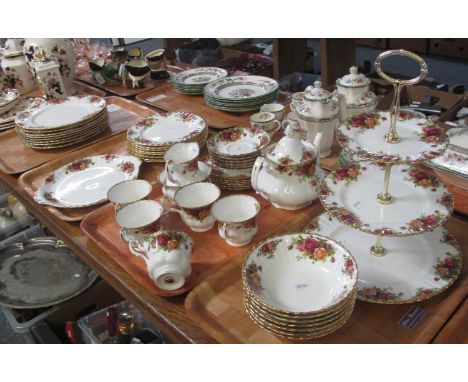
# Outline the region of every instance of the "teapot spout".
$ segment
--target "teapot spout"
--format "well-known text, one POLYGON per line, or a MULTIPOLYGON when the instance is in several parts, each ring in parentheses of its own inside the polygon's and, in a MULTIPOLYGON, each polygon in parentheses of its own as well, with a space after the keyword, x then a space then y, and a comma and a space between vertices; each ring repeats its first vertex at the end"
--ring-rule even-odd
POLYGON ((317 132, 314 139, 313 144, 317 149, 317 156, 320 156, 320 147, 323 136, 323 132, 317 132))

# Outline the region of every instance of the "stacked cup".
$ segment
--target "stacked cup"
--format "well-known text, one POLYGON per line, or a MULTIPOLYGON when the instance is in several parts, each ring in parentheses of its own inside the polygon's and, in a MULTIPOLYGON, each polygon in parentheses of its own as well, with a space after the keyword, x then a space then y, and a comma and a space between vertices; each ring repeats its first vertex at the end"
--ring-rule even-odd
POLYGON ((268 112, 260 112, 252 115, 250 119, 251 127, 236 127, 222 131, 213 135, 208 139, 207 146, 212 163, 212 169, 211 180, 222 189, 227 190, 246 190, 251 188, 251 172, 256 159, 260 155, 262 150, 270 143, 271 137, 281 126, 280 122, 275 119, 275 114, 268 112))

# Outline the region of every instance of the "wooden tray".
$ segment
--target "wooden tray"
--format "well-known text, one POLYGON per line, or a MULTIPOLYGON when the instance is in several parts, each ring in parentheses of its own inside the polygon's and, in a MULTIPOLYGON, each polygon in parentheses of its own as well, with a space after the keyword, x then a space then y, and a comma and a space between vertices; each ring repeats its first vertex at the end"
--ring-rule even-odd
MULTIPOLYGON (((90 71, 85 73, 76 75, 76 78, 86 83, 104 90, 112 94, 123 97, 131 97, 154 88, 168 83, 171 79, 157 80, 153 80, 147 75, 144 80, 144 88, 138 88, 134 89, 123 86, 115 86, 101 85, 97 83, 90 71)), ((177 73, 183 70, 182 68, 171 66, 168 65, 168 71, 170 72, 177 73)))
POLYGON ((97 142, 124 131, 139 118, 155 114, 155 112, 149 108, 119 97, 105 97, 108 106, 109 116, 109 128, 99 135, 88 141, 64 148, 48 150, 34 150, 24 146, 21 140, 13 128, 0 134, 0 145, 2 148, 2 154, 0 157, 0 170, 9 174, 18 174, 40 165, 58 158, 70 152, 97 142))
MULTIPOLYGON (((161 223, 164 228, 184 231, 192 237, 194 244, 192 255, 192 274, 183 287, 175 291, 166 291, 157 287, 149 277, 144 262, 130 253, 128 249, 128 245, 121 240, 119 227, 115 222, 115 215, 114 206, 110 203, 87 215, 81 223, 81 230, 106 253, 116 261, 145 289, 162 296, 172 296, 184 293, 192 289, 208 276, 216 271, 225 262, 234 257, 242 258, 246 251, 257 242, 273 234, 280 227, 287 226, 293 221, 302 228, 310 219, 312 212, 321 207, 316 203, 310 207, 299 212, 276 209, 272 205, 261 198, 257 198, 261 205, 261 210, 257 218, 259 230, 251 244, 243 247, 232 247, 219 237, 216 226, 208 232, 200 233, 191 231, 181 220, 177 213, 169 213, 161 218, 161 223)), ((155 185, 150 199, 157 199, 162 196, 161 185, 155 185)))
MULTIPOLYGON (((453 216, 448 222, 447 227, 457 238, 462 250, 465 255, 463 271, 456 283, 445 292, 429 300, 417 304, 405 305, 386 305, 374 304, 357 301, 353 314, 347 323, 339 330, 327 336, 308 342, 313 343, 430 343, 439 332, 443 325, 466 297, 468 290, 468 238, 466 237, 467 221, 453 216), (411 332, 397 323, 415 305, 428 312, 423 319, 411 332)), ((258 326, 248 317, 243 307, 241 271, 243 256, 233 259, 215 274, 208 277, 187 296, 185 303, 187 311, 195 323, 220 343, 289 343, 294 342, 271 334, 258 326)))
MULTIPOLYGON (((103 141, 72 152, 59 158, 23 173, 18 179, 18 183, 32 198, 45 177, 52 173, 59 168, 75 160, 90 156, 105 154, 126 154, 126 134, 118 134, 103 141)), ((81 208, 58 208, 44 205, 44 207, 56 217, 65 221, 79 221, 83 219, 85 215, 95 210, 99 205, 81 208)))
MULTIPOLYGON (((173 89, 171 84, 166 84, 159 87, 140 94, 136 96, 137 100, 155 107, 169 112, 182 111, 189 112, 201 116, 211 128, 218 129, 223 129, 233 127, 249 120, 250 115, 255 112, 235 113, 226 112, 212 108, 205 104, 203 95, 187 95, 178 93, 173 89)), ((278 101, 282 103, 288 103, 289 99, 284 93, 280 92, 278 101)))
MULTIPOLYGON (((80 81, 74 80, 73 85, 76 89, 77 90, 77 94, 85 94, 94 95, 102 97, 104 97, 108 94, 105 91, 89 85, 80 81)), ((33 91, 26 94, 25 95, 25 96, 32 97, 40 97, 44 95, 40 89, 37 89, 33 91)))

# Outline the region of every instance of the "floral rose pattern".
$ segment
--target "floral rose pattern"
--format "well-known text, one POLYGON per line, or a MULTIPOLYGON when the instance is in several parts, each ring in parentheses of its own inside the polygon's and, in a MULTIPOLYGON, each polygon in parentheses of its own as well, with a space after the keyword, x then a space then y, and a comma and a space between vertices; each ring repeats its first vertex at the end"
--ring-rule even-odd
POLYGON ((278 245, 281 240, 277 239, 277 240, 268 241, 261 246, 257 252, 257 256, 263 256, 269 259, 273 258, 278 245))
POLYGON ((440 224, 440 223, 444 217, 440 212, 436 211, 436 213, 428 215, 423 215, 407 224, 407 226, 402 226, 401 229, 405 229, 414 232, 422 232, 434 227, 440 224))
POLYGON ((436 265, 434 266, 435 274, 434 280, 437 281, 441 280, 447 281, 455 279, 460 271, 461 267, 461 258, 457 256, 447 253, 447 256, 443 259, 438 259, 436 265))
POLYGON ((241 88, 233 90, 227 94, 232 98, 236 99, 250 97, 254 92, 253 90, 246 88, 241 88))
POLYGON ((293 243, 287 248, 290 250, 294 248, 303 253, 296 259, 308 258, 315 261, 324 261, 329 258, 332 263, 335 262, 335 258, 333 256, 336 251, 332 244, 326 240, 317 238, 305 237, 300 235, 293 238, 293 243))
POLYGON ((413 166, 408 169, 404 168, 401 172, 406 172, 408 176, 407 180, 408 179, 413 182, 417 186, 425 188, 430 188, 434 193, 441 184, 437 178, 432 174, 426 171, 414 166, 413 166))
POLYGON ((121 171, 129 174, 133 173, 133 172, 135 168, 134 164, 132 162, 126 161, 128 162, 123 162, 119 164, 119 169, 120 167, 121 171))
POLYGON ((352 128, 356 128, 362 131, 375 128, 379 122, 379 119, 384 121, 388 118, 382 116, 377 112, 372 112, 370 113, 365 113, 357 115, 346 121, 345 125, 348 130, 351 130, 352 128))
POLYGON ((358 296, 362 299, 370 301, 379 302, 397 302, 402 299, 403 293, 401 292, 397 293, 390 287, 385 288, 381 288, 373 286, 374 287, 368 287, 358 290, 358 296))
POLYGON ((252 290, 256 292, 261 292, 259 291, 263 290, 262 283, 261 284, 262 280, 260 273, 262 270, 262 265, 258 266, 256 263, 252 262, 247 266, 246 271, 246 279, 249 286, 252 290))
POLYGON ((415 295, 416 299, 427 299, 439 293, 439 290, 436 288, 424 288, 420 287, 422 288, 418 288, 415 295))
POLYGON ((179 248, 184 245, 186 250, 188 247, 185 237, 181 233, 170 231, 172 232, 161 232, 156 234, 150 235, 150 237, 146 240, 151 248, 159 248, 170 252, 171 251, 179 249, 179 248))
POLYGON ((401 120, 408 120, 421 118, 416 114, 411 112, 404 112, 400 111, 398 115, 398 119, 401 120))
POLYGON ((71 172, 76 172, 81 171, 86 169, 90 166, 94 164, 94 163, 91 159, 87 158, 88 159, 84 159, 78 160, 66 166, 65 174, 66 173, 67 174, 71 172))
POLYGON ((304 230, 307 231, 320 231, 320 229, 319 218, 315 218, 317 219, 314 219, 310 222, 307 225, 304 230))
POLYGON ((113 154, 106 154, 104 157, 105 161, 110 162, 116 158, 117 158, 117 155, 113 154))
POLYGON ((55 178, 54 174, 50 174, 49 176, 45 178, 44 182, 47 184, 50 184, 55 183, 55 178))
POLYGON ((59 200, 55 197, 53 192, 44 192, 44 198, 49 201, 56 203, 59 203, 59 200))
POLYGON ((351 225, 355 227, 360 228, 367 226, 369 225, 367 224, 363 224, 362 222, 354 213, 343 207, 338 207, 336 206, 336 202, 333 202, 334 205, 328 208, 331 213, 339 220, 344 222, 346 224, 351 225))
POLYGON ((420 140, 421 140, 427 143, 434 144, 445 141, 447 140, 447 136, 444 133, 442 129, 436 126, 431 122, 427 122, 423 124, 422 125, 422 131, 419 135, 420 140))
POLYGON ((454 203, 453 195, 449 192, 445 192, 442 197, 437 200, 438 203, 444 206, 447 210, 451 211, 453 209, 454 203))
POLYGON ((340 181, 345 181, 346 185, 352 181, 356 181, 358 177, 362 172, 367 170, 367 168, 358 164, 359 163, 355 163, 348 166, 340 168, 334 171, 330 175, 331 179, 332 179, 334 184, 336 184, 340 181))
POLYGON ((210 214, 210 209, 191 209, 183 208, 184 211, 190 219, 198 221, 202 221, 207 218, 210 214))
POLYGON ((344 255, 344 265, 342 269, 342 273, 347 275, 351 277, 354 275, 355 269, 355 264, 353 260, 350 256, 346 255, 344 255))

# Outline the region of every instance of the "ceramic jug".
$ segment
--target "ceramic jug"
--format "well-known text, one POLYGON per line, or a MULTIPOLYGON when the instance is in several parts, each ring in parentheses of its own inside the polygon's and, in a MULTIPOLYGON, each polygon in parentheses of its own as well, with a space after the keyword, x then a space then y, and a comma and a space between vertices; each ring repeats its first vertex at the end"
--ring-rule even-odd
POLYGON ((322 158, 330 155, 333 142, 334 133, 335 129, 339 122, 339 108, 338 103, 333 98, 332 94, 327 90, 322 88, 322 83, 316 80, 313 87, 310 86, 306 88, 303 100, 295 106, 296 114, 301 128, 307 132, 306 136, 306 140, 313 143, 318 132, 320 132, 324 135, 321 141, 320 154, 322 158))
POLYGON ((7 39, 5 46, 4 56, 1 59, 0 77, 2 81, 0 88, 14 88, 18 90, 19 94, 23 94, 28 93, 36 89, 37 87, 36 83, 29 69, 26 58, 23 53, 24 40, 16 38, 17 39, 7 39))
POLYGON ((35 64, 37 61, 50 60, 54 60, 59 64, 59 68, 62 78, 64 84, 70 94, 76 93, 76 91, 73 87, 73 83, 75 75, 75 71, 76 59, 72 39, 40 38, 26 38, 24 46, 24 55, 26 56, 28 64, 32 73, 35 75, 35 64))
POLYGON ((270 202, 276 207, 288 210, 295 210, 303 208, 311 204, 318 197, 320 178, 319 161, 320 145, 323 133, 318 132, 313 143, 289 137, 284 137, 276 143, 268 146, 257 159, 252 170, 252 186, 257 193, 270 202))

